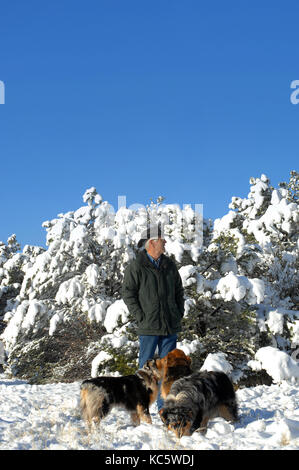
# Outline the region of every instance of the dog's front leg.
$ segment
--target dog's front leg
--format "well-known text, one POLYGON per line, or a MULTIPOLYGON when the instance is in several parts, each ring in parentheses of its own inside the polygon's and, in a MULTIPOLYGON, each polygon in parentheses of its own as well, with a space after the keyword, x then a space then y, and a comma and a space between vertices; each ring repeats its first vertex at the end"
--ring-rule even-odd
POLYGON ((207 425, 209 420, 209 416, 205 416, 202 420, 200 424, 199 430, 202 434, 206 434, 207 430, 207 425))
POLYGON ((201 416, 197 416, 191 426, 190 431, 190 435, 192 435, 195 431, 200 430, 202 420, 202 416, 200 415, 201 416))

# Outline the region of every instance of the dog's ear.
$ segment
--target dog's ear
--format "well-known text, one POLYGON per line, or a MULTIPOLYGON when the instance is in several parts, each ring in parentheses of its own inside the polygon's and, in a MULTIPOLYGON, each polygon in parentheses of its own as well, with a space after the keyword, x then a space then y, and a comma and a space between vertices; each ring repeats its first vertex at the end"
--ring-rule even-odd
POLYGON ((187 360, 189 364, 190 366, 191 364, 191 360, 190 356, 186 356, 187 360))
POLYGON ((163 367, 167 366, 168 360, 167 356, 164 357, 160 359, 163 367))
POLYGON ((172 366, 175 365, 175 361, 173 357, 171 356, 167 357, 166 355, 165 362, 165 366, 167 366, 167 368, 172 366))
POLYGON ((150 369, 156 365, 156 364, 155 360, 151 359, 150 359, 146 361, 143 367, 143 368, 147 370, 150 369))

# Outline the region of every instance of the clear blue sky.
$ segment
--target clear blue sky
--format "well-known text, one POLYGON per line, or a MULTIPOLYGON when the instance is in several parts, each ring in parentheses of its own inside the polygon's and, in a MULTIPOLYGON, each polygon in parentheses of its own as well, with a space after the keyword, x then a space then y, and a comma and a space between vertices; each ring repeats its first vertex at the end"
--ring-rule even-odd
POLYGON ((117 208, 117 195, 126 195, 128 205, 135 203, 145 204, 163 194, 166 203, 203 204, 204 217, 216 218, 226 214, 232 196, 247 197, 250 177, 265 173, 274 185, 288 179, 290 170, 298 170, 299 124, 299 105, 290 104, 291 82, 299 79, 299 52, 298 1, 238 0, 231 1, 171 0, 70 0, 34 1, 15 0, 1 3, 0 16, 0 79, 5 85, 5 104, 0 106, 0 240, 5 241, 14 232, 23 247, 26 243, 45 245, 45 231, 41 226, 42 222, 56 217, 58 213, 75 210, 83 205, 82 196, 87 188, 94 186, 102 196, 117 208))

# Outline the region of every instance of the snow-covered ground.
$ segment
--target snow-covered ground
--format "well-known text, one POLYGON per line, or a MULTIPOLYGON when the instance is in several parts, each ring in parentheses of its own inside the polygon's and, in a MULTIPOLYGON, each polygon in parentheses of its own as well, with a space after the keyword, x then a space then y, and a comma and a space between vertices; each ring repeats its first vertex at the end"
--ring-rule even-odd
POLYGON ((7 378, 4 374, 0 375, 0 449, 30 450, 39 449, 56 450, 60 449, 73 450, 87 449, 124 450, 174 450, 227 449, 240 450, 299 449, 299 386, 285 381, 279 384, 237 390, 241 421, 233 425, 220 418, 211 421, 205 437, 196 432, 190 437, 184 437, 179 441, 164 428, 157 413, 156 404, 151 409, 153 425, 143 424, 138 427, 133 427, 125 410, 114 409, 92 433, 88 434, 80 416, 79 403, 79 382, 67 384, 30 385, 24 381, 7 378))

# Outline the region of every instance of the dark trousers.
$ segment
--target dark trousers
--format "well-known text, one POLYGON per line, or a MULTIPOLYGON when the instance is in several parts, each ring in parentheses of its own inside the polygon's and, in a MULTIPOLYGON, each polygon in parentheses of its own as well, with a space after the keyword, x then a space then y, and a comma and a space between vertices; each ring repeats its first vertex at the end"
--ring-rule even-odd
MULTIPOLYGON (((140 349, 139 358, 139 368, 141 368, 147 360, 153 358, 156 350, 158 347, 158 356, 161 358, 165 357, 172 350, 176 349, 177 335, 162 336, 146 335, 139 336, 140 349)), ((163 400, 161 396, 159 390, 157 401, 157 406, 159 411, 163 406, 163 400)))

